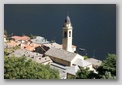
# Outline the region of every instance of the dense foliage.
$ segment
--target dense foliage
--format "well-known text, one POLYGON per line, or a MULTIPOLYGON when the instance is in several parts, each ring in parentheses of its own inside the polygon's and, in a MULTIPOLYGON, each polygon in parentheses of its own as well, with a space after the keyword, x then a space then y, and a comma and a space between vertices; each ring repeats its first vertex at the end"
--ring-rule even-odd
POLYGON ((87 79, 90 73, 91 72, 87 70, 89 69, 84 69, 82 66, 80 69, 76 74, 76 79, 87 79))
POLYGON ((115 79, 116 77, 116 55, 114 54, 108 54, 107 59, 106 57, 106 61, 105 59, 102 64, 97 70, 100 77, 100 78, 107 79, 115 79))
POLYGON ((9 57, 9 58, 5 56, 4 59, 4 78, 7 79, 58 79, 59 77, 59 72, 57 70, 53 69, 51 69, 49 65, 43 65, 35 62, 30 59, 26 59, 26 57, 24 56, 17 58, 19 57, 13 57, 15 56, 9 57))
POLYGON ((92 79, 97 78, 97 74, 92 71, 89 71, 89 68, 83 69, 85 68, 81 67, 80 68, 76 74, 76 79, 92 79))

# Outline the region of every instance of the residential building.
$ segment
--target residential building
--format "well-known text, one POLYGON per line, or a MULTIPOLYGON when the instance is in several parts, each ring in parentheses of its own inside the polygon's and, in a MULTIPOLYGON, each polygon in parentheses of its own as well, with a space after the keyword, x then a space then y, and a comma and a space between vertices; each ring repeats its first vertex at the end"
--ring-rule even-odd
POLYGON ((13 55, 17 57, 26 56, 28 58, 26 59, 31 59, 36 62, 39 63, 44 64, 44 65, 52 63, 52 59, 51 61, 50 57, 46 56, 43 57, 43 54, 38 53, 25 50, 26 49, 20 49, 18 50, 17 50, 9 55, 8 57, 11 57, 13 55))
POLYGON ((49 47, 48 47, 44 45, 40 45, 42 46, 35 47, 34 51, 32 52, 36 52, 42 54, 44 54, 48 49, 49 51, 49 47))
POLYGON ((30 37, 26 36, 13 36, 10 38, 17 42, 26 43, 30 40, 30 37))
POLYGON ((43 65, 51 64, 53 61, 49 58, 51 57, 46 56, 44 57, 39 57, 35 59, 37 60, 34 60, 38 63, 45 64, 43 65))
POLYGON ((31 43, 29 44, 21 44, 21 49, 24 49, 30 51, 34 51, 36 47, 41 46, 40 44, 31 43))

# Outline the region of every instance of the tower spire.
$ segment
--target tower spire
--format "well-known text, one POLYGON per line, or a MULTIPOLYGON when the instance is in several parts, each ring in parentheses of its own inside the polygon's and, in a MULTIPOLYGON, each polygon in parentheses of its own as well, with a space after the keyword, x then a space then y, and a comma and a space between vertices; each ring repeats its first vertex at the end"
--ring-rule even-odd
POLYGON ((68 15, 65 20, 65 23, 69 24, 70 22, 71 24, 70 18, 68 15))

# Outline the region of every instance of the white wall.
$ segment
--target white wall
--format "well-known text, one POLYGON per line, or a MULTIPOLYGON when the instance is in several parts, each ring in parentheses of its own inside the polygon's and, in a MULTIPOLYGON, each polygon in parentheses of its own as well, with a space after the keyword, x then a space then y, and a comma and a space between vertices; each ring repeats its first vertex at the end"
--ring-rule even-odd
POLYGON ((77 59, 81 59, 84 60, 84 57, 78 54, 77 54, 71 62, 70 66, 72 66, 72 65, 77 59))

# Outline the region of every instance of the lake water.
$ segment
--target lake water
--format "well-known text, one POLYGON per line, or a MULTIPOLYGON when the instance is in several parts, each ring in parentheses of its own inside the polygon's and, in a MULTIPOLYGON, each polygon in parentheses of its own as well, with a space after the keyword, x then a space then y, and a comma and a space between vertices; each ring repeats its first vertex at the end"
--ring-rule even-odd
POLYGON ((116 5, 114 4, 105 4, 107 5, 101 4, 102 5, 98 4, 94 5, 90 4, 83 4, 75 5, 77 4, 67 5, 68 4, 62 5, 61 4, 55 5, 29 5, 16 5, 18 4, 12 5, 13 4, 9 5, 5 4, 4 7, 4 28, 7 30, 8 34, 14 33, 12 34, 17 35, 21 35, 23 34, 30 35, 30 34, 42 36, 46 38, 48 40, 54 40, 58 43, 61 44, 62 42, 62 29, 66 16, 69 15, 73 28, 73 44, 77 46, 77 51, 82 55, 86 55, 84 51, 80 51, 78 50, 79 48, 83 48, 85 49, 88 56, 90 57, 94 57, 101 60, 105 59, 108 53, 112 53, 116 54, 116 5))

